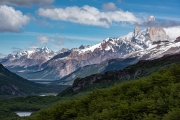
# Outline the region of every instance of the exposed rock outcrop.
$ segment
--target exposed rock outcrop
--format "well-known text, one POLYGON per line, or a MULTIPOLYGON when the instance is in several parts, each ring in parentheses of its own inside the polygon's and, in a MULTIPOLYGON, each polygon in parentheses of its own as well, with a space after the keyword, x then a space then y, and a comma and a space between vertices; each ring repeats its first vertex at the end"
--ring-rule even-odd
POLYGON ((180 36, 176 38, 175 42, 180 42, 180 36))
POLYGON ((9 95, 27 95, 18 88, 20 87, 17 87, 17 86, 13 84, 8 84, 10 85, 6 85, 0 86, 0 91, 5 93, 9 95))
POLYGON ((141 29, 139 27, 135 27, 134 32, 133 31, 135 38, 136 36, 141 34, 141 29))
POLYGON ((138 64, 132 65, 122 70, 117 71, 110 71, 106 72, 103 74, 97 74, 91 75, 87 77, 83 78, 79 78, 75 80, 72 86, 68 88, 60 94, 63 95, 72 94, 81 92, 88 88, 96 85, 109 84, 114 81, 118 81, 121 82, 129 80, 131 80, 147 76, 163 68, 165 68, 173 65, 174 64, 180 64, 180 54, 175 54, 177 55, 173 55, 165 56, 161 58, 153 60, 142 60, 137 63, 138 64))
POLYGON ((148 27, 150 28, 146 28, 148 29, 146 30, 148 34, 146 36, 150 38, 148 39, 150 39, 154 42, 155 41, 168 40, 170 40, 168 35, 166 35, 166 33, 163 28, 162 28, 148 27))

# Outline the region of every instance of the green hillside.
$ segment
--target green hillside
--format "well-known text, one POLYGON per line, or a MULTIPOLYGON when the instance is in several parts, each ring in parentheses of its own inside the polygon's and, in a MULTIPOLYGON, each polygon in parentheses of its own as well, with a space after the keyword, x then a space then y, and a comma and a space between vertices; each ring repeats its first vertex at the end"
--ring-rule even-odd
POLYGON ((53 87, 55 86, 47 86, 40 84, 35 83, 27 80, 19 76, 14 73, 11 72, 4 67, 0 63, 0 98, 2 98, 7 95, 8 96, 19 96, 32 94, 36 94, 50 92, 59 92, 64 89, 65 89, 66 86, 62 87, 64 86, 53 87))
MULTIPOLYGON (((179 94, 178 87, 178 81, 173 81, 178 78, 179 71, 179 67, 180 55, 175 55, 167 56, 158 59, 146 61, 141 61, 134 65, 127 67, 123 70, 117 71, 110 71, 103 74, 96 74, 88 77, 90 79, 79 79, 75 81, 83 80, 81 84, 85 81, 91 80, 93 76, 106 75, 104 76, 110 81, 99 79, 92 84, 85 84, 86 86, 78 91, 79 94, 72 95, 72 91, 67 94, 68 89, 64 91, 68 96, 47 96, 45 97, 37 96, 19 97, 11 99, 5 100, 0 100, 0 120, 16 120, 21 118, 12 112, 17 111, 38 111, 44 109, 40 112, 26 119, 35 120, 42 119, 46 120, 53 119, 51 120, 72 119, 107 119, 107 120, 111 117, 118 120, 135 119, 156 120, 156 116, 160 120, 167 114, 175 108, 178 107, 179 101, 176 101, 180 98, 176 96, 179 94), (127 77, 125 77, 120 80, 115 78, 125 75, 122 73, 129 73, 126 75, 130 75, 132 79, 122 80, 127 77), (127 112, 132 112, 132 115, 136 118, 128 117, 126 116, 132 116, 127 112), (147 78, 142 78, 150 75, 154 73, 156 74, 147 78), (177 64, 176 67, 170 68, 173 64, 177 64), (105 89, 97 90, 97 88, 107 88, 105 89), (134 73, 138 73, 134 78, 134 73), (117 113, 116 109, 117 109, 121 112, 117 113), (172 95, 172 91, 175 96, 174 98, 172 95), (169 69, 161 70, 168 67, 169 69), (160 70, 162 72, 155 73, 160 70), (105 115, 107 111, 108 116, 105 115), (108 78, 107 75, 111 75, 108 78), (115 116, 111 116, 112 113, 115 116), (133 106, 133 104, 136 105, 138 106, 133 106), (140 78, 143 79, 136 80, 140 78), (165 109, 164 111, 160 109, 165 109), (111 86, 115 86, 111 88, 111 86), (55 106, 51 105, 55 104, 55 106), (157 105, 157 107, 153 108, 157 105), (166 102, 169 101, 170 103, 166 102)), ((47 91, 48 89, 47 85, 46 87, 47 91)))
POLYGON ((107 89, 95 90, 86 97, 82 98, 78 100, 73 100, 59 103, 55 105, 48 109, 41 110, 39 113, 24 119, 33 120, 111 120, 169 120, 179 120, 180 116, 179 111, 180 113, 180 65, 175 65, 167 69, 160 70, 160 71, 148 77, 137 80, 126 82, 107 89))

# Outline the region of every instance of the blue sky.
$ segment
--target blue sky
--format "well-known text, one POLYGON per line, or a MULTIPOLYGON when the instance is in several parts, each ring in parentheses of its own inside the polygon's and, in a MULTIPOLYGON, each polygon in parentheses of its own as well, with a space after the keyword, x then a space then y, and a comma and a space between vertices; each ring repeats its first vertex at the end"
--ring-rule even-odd
POLYGON ((86 45, 92 45, 100 42, 108 37, 119 37, 127 34, 133 30, 135 26, 134 24, 136 23, 140 24, 146 22, 150 15, 153 15, 159 23, 164 23, 164 25, 168 21, 173 24, 168 24, 166 27, 168 34, 173 34, 173 37, 179 33, 180 37, 180 13, 179 15, 180 7, 180 0, 113 0, 49 0, 1 0, 0 3, 0 46, 0 58, 8 54, 27 49, 31 49, 37 47, 47 46, 51 49, 55 51, 61 50, 63 48, 78 48, 81 44, 86 45), (172 26, 176 33, 172 33, 172 26))

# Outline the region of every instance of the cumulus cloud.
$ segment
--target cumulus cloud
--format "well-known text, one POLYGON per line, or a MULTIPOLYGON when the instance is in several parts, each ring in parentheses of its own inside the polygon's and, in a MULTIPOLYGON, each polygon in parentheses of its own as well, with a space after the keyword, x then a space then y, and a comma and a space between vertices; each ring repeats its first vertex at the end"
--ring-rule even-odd
POLYGON ((169 37, 173 40, 174 40, 178 37, 180 36, 180 26, 178 26, 174 27, 164 28, 165 31, 168 36, 169 34, 169 37))
POLYGON ((102 9, 105 10, 117 10, 118 9, 114 3, 110 2, 106 4, 104 4, 102 5, 102 9))
POLYGON ((50 8, 52 9, 46 8, 48 9, 41 8, 37 11, 38 15, 43 17, 48 18, 52 20, 68 21, 70 22, 82 24, 89 25, 107 27, 107 28, 109 27, 111 23, 116 22, 140 22, 141 20, 135 17, 136 16, 132 13, 127 11, 125 12, 121 10, 112 11, 102 12, 97 9, 97 8, 86 5, 82 7, 72 6, 74 7, 58 8, 50 8))
POLYGON ((157 21, 145 21, 147 22, 143 22, 139 24, 140 23, 135 23, 136 26, 143 27, 162 27, 166 28, 171 27, 180 26, 180 22, 170 21, 159 22, 157 21))
POLYGON ((1 22, 0 28, 0 32, 19 32, 20 29, 29 22, 30 18, 26 15, 23 15, 21 11, 17 10, 14 9, 14 8, 6 6, 7 5, 2 5, 4 6, 0 6, 0 24, 1 22))
POLYGON ((37 38, 38 42, 42 44, 46 44, 50 42, 50 38, 47 36, 42 34, 42 35, 37 36, 37 38))
POLYGON ((53 27, 50 23, 45 20, 36 20, 37 23, 43 26, 46 26, 53 27))
POLYGON ((39 5, 48 5, 54 2, 54 0, 0 0, 0 5, 9 4, 11 5, 24 6, 39 5))
POLYGON ((65 37, 58 34, 54 35, 56 36, 51 37, 47 35, 42 34, 38 36, 37 35, 37 39, 40 44, 53 44, 59 46, 63 45, 64 43, 64 41, 65 37))

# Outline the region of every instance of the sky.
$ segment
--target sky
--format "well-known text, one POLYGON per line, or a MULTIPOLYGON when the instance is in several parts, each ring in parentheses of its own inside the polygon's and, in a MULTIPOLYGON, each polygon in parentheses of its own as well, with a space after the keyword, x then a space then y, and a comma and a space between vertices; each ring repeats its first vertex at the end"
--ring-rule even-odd
POLYGON ((15 53, 23 50, 29 50, 34 48, 46 46, 55 51, 61 50, 63 48, 77 48, 81 45, 93 45, 98 43, 109 37, 118 37, 123 36, 133 31, 134 27, 138 26, 142 29, 153 26, 156 27, 163 27, 172 40, 176 38, 176 37, 180 36, 180 13, 179 15, 180 7, 180 0, 0 0, 0 57, 3 57, 9 54, 15 53), (156 18, 156 22, 149 24, 147 20, 152 15, 156 18))

